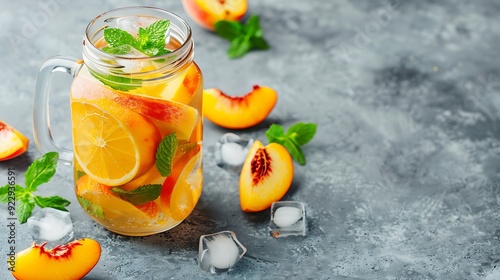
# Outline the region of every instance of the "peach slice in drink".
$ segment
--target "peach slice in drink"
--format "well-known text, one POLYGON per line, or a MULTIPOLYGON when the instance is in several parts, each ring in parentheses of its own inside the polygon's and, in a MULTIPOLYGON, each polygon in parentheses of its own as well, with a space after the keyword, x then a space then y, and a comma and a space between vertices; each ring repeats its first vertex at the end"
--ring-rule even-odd
POLYGON ((162 191, 160 195, 160 199, 161 203, 164 208, 170 208, 170 213, 173 219, 180 221, 186 218, 193 210, 201 194, 201 183, 202 178, 201 159, 202 155, 201 150, 198 145, 197 147, 187 153, 179 161, 178 167, 174 166, 174 169, 171 175, 167 178, 163 184, 162 191))
MULTIPOLYGON (((173 96, 162 96, 166 99, 182 103, 187 104, 192 100, 193 96, 197 93, 197 89, 202 89, 202 85, 203 81, 200 68, 193 62, 188 69, 186 74, 183 80, 181 85, 173 92, 172 90, 173 96)), ((166 94, 171 94, 167 92, 166 94)))
POLYGON ((160 208, 155 201, 151 201, 139 206, 137 206, 118 197, 111 191, 111 187, 98 183, 88 176, 84 175, 77 181, 76 195, 102 208, 105 219, 117 224, 136 226, 140 226, 147 223, 151 220, 156 218, 161 211, 160 208))
POLYGON ((119 104, 130 109, 151 120, 159 130, 162 138, 163 137, 175 132, 178 140, 187 140, 191 135, 195 126, 200 120, 200 118, 197 110, 191 107, 181 103, 164 100, 148 98, 142 96, 138 96, 116 93, 113 99, 115 101, 119 104))

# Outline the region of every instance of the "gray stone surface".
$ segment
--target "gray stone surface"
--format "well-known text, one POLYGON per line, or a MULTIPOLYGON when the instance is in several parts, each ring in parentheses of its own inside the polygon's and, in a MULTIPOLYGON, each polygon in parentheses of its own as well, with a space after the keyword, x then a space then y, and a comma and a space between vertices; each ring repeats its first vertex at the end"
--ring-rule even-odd
MULTIPOLYGON (((260 15, 265 35, 272 47, 268 52, 253 52, 236 61, 226 58, 227 42, 193 24, 197 61, 204 73, 206 88, 218 87, 234 95, 244 94, 254 83, 273 87, 279 92, 279 102, 267 121, 254 128, 237 132, 242 135, 266 141, 264 132, 271 123, 277 122, 287 126, 299 120, 318 123, 317 137, 304 148, 308 162, 306 166, 296 165, 296 175, 292 187, 284 199, 302 201, 307 205, 308 236, 272 239, 267 232, 269 213, 245 214, 239 208, 237 179, 215 165, 213 147, 218 138, 227 131, 205 121, 204 169, 205 181, 201 200, 193 214, 182 224, 170 231, 152 236, 136 238, 120 236, 105 230, 87 218, 79 207, 73 193, 71 167, 60 165, 54 179, 39 191, 46 195, 62 194, 73 202, 69 208, 75 225, 75 237, 94 237, 103 246, 101 260, 85 279, 189 279, 214 278, 198 269, 198 238, 202 234, 232 229, 249 251, 233 271, 222 275, 218 279, 500 279, 500 177, 500 96, 500 68, 498 56, 500 41, 499 2, 495 0, 390 1, 250 0, 249 13, 260 15)), ((2 1, 0 16, 0 64, 3 68, 0 95, 0 118, 18 128, 31 139, 28 153, 16 159, 0 163, 0 185, 7 183, 7 168, 16 168, 18 182, 22 184, 24 171, 39 154, 33 142, 31 113, 37 70, 46 58, 58 54, 80 56, 83 31, 93 17, 109 9, 130 5, 151 5, 167 9, 187 18, 179 1, 70 1, 64 0, 2 1), (44 9, 42 3, 54 3, 51 10, 44 9)), ((61 74, 56 78, 51 108, 54 137, 67 148, 70 142, 68 99, 69 78, 61 74)), ((0 207, 0 257, 5 259, 8 233, 5 206, 0 207)), ((21 250, 31 245, 27 225, 17 226, 16 249, 21 250)), ((0 270, 0 279, 11 278, 3 260, 0 270)))

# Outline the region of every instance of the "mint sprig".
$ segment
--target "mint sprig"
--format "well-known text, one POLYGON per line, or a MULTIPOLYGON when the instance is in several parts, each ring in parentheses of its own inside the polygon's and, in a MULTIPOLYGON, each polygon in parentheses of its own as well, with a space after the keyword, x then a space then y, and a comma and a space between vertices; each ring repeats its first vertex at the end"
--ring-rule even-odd
MULTIPOLYGON (((56 171, 57 163, 59 159, 58 153, 54 152, 49 152, 38 158, 29 166, 25 174, 25 188, 18 184, 13 185, 15 189, 16 215, 20 223, 25 223, 32 213, 36 205, 41 208, 50 207, 60 210, 67 211, 66 207, 70 204, 70 201, 58 196, 43 197, 35 194, 39 186, 50 181, 56 171)), ((0 203, 7 203, 9 200, 9 189, 13 186, 6 185, 0 188, 0 203)))
POLYGON ((305 145, 311 141, 316 133, 317 125, 313 123, 305 123, 299 122, 289 127, 286 133, 281 125, 276 124, 272 124, 266 132, 266 137, 270 143, 277 143, 283 145, 289 152, 293 159, 297 161, 299 164, 304 165, 306 164, 306 160, 303 152, 301 146, 305 145))
POLYGON ((230 58, 236 58, 241 57, 253 49, 257 49, 264 50, 269 49, 269 45, 263 37, 263 31, 260 25, 259 18, 257 15, 251 15, 245 24, 243 24, 237 21, 222 20, 215 22, 214 27, 216 33, 221 37, 231 42, 227 53, 230 58))
POLYGON ((100 80, 103 84, 108 86, 115 90, 126 91, 133 90, 141 87, 142 85, 142 81, 141 79, 137 79, 120 76, 118 76, 107 74, 102 74, 97 72, 90 69, 89 68, 90 72, 96 79, 100 80))
POLYGON ((173 133, 168 135, 162 140, 157 149, 156 156, 156 167, 158 171, 162 176, 166 177, 170 175, 172 171, 172 167, 174 156, 176 153, 177 148, 177 144, 178 144, 176 135, 177 134, 173 133))
POLYGON ((105 52, 116 55, 124 55, 130 53, 133 48, 151 57, 158 56, 170 53, 165 47, 166 42, 165 41, 167 32, 170 25, 170 20, 159 20, 144 28, 140 27, 138 31, 137 37, 136 37, 124 30, 117 28, 108 28, 104 29, 104 39, 109 45, 101 49, 105 52))
POLYGON ((142 205, 159 197, 161 192, 162 184, 150 184, 141 186, 136 189, 129 191, 116 187, 111 188, 112 192, 117 195, 121 198, 135 205, 142 205))
POLYGON ((92 202, 83 198, 79 196, 77 196, 77 198, 81 205, 83 209, 91 215, 98 218, 103 219, 105 219, 104 211, 102 207, 100 205, 92 203, 92 202))

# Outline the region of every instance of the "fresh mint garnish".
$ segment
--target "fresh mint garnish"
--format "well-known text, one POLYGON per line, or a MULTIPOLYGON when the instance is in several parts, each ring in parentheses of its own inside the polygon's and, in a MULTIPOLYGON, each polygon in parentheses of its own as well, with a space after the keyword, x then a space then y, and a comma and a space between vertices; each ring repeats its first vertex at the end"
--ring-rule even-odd
MULTIPOLYGON (((123 55, 130 54, 133 48, 150 57, 160 56, 171 52, 165 48, 166 35, 171 22, 168 20, 159 20, 144 28, 140 27, 136 37, 124 30, 117 28, 108 28, 104 29, 104 40, 109 44, 101 49, 105 52, 114 55, 123 55)), ((128 91, 136 89, 142 86, 142 80, 108 74, 103 74, 90 70, 92 75, 106 85, 116 90, 124 91, 128 91)))
POLYGON ((106 85, 116 90, 125 91, 133 90, 141 87, 142 85, 142 80, 140 79, 136 79, 120 76, 116 76, 108 74, 101 74, 89 69, 91 74, 105 85, 106 85))
POLYGON ((150 57, 163 55, 171 52, 165 48, 165 41, 167 32, 170 25, 170 20, 159 20, 144 28, 140 27, 138 31, 137 37, 136 37, 124 30, 117 28, 108 28, 104 29, 104 40, 109 44, 101 50, 105 52, 116 55, 124 55, 131 52, 131 48, 135 48, 137 50, 150 57))
POLYGON ((298 164, 304 165, 306 164, 306 160, 301 147, 311 141, 316 133, 317 125, 313 123, 305 123, 299 122, 289 127, 286 133, 281 125, 276 124, 272 124, 266 132, 266 137, 270 143, 277 143, 283 145, 289 152, 293 159, 300 163, 298 164))
POLYGON ((58 153, 54 152, 49 152, 40 158, 34 161, 27 170, 25 174, 25 178, 26 190, 32 192, 36 191, 38 186, 44 183, 46 183, 52 178, 56 171, 57 163, 59 157, 58 153))
POLYGON ((269 49, 269 45, 263 37, 263 31, 260 25, 259 18, 257 15, 252 15, 245 24, 235 21, 222 20, 215 22, 214 27, 216 33, 223 38, 230 41, 230 46, 227 53, 230 58, 237 58, 244 55, 253 49, 257 49, 264 50, 269 49))
POLYGON ((117 195, 121 198, 135 205, 141 205, 156 199, 160 196, 162 185, 160 184, 152 184, 148 185, 144 185, 137 188, 131 191, 124 190, 118 187, 111 188, 112 192, 117 195))
POLYGON ((177 138, 175 133, 173 133, 168 135, 162 140, 157 149, 156 156, 156 167, 160 174, 165 177, 169 176, 171 174, 172 170, 173 159, 176 152, 178 141, 177 143, 177 138))
POLYGON ((77 197, 77 198, 81 205, 84 210, 93 216, 101 219, 105 219, 104 211, 102 207, 99 205, 95 204, 90 201, 78 196, 77 197))
MULTIPOLYGON (((14 185, 15 190, 16 210, 16 215, 21 224, 26 222, 31 215, 36 204, 41 208, 50 207, 60 210, 67 211, 66 207, 70 204, 70 201, 58 196, 54 196, 44 197, 34 194, 40 185, 49 182, 55 173, 59 156, 57 152, 49 152, 38 158, 29 166, 25 174, 25 188, 18 184, 14 185)), ((10 185, 6 185, 0 188, 0 203, 7 203, 9 200, 9 192, 10 185)))

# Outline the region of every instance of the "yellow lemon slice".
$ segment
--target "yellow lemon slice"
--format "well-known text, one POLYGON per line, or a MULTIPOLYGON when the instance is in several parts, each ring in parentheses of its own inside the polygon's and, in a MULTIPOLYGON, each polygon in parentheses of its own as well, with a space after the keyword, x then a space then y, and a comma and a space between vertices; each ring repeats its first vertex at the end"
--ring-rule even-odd
POLYGON ((161 137, 156 127, 143 116, 111 100, 105 98, 90 101, 80 100, 73 100, 71 104, 75 158, 81 167, 91 178, 100 183, 110 186, 116 186, 124 184, 141 175, 152 167, 155 162, 155 153, 161 137))

